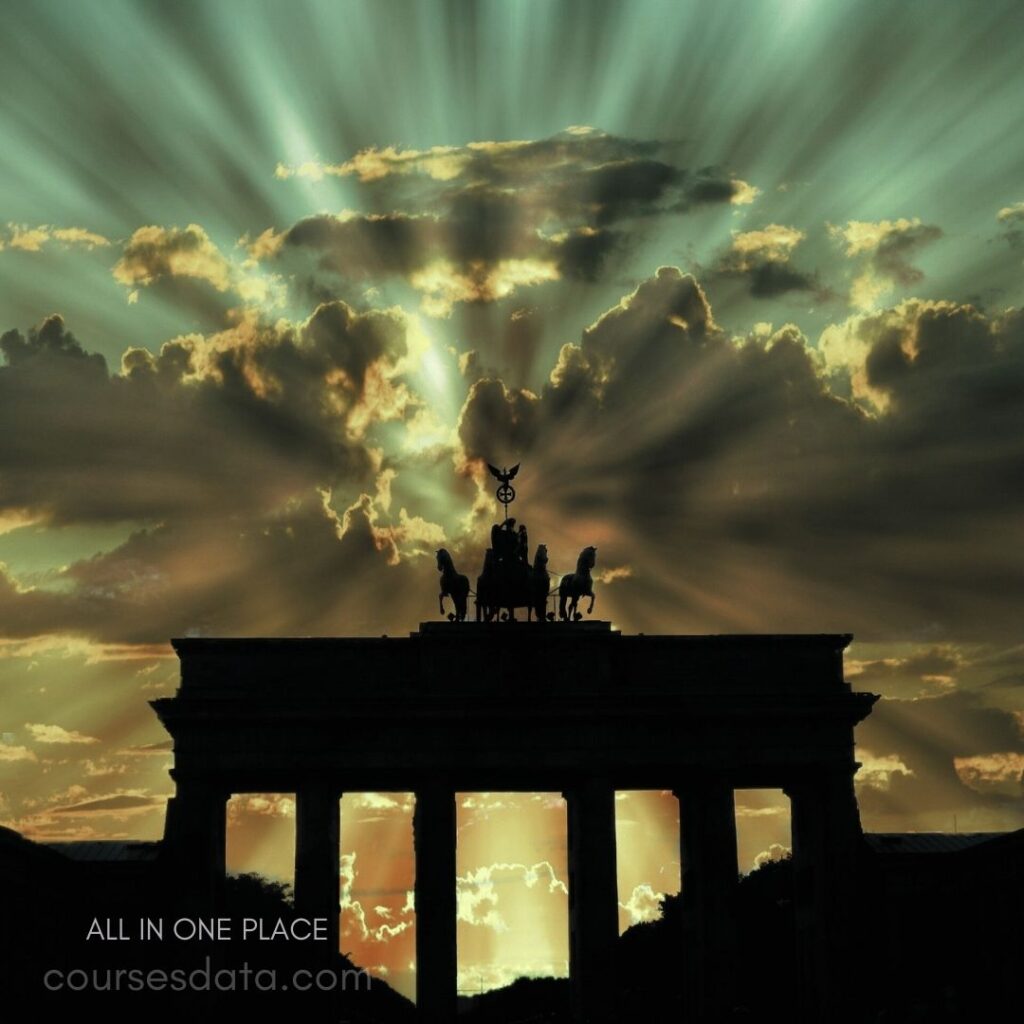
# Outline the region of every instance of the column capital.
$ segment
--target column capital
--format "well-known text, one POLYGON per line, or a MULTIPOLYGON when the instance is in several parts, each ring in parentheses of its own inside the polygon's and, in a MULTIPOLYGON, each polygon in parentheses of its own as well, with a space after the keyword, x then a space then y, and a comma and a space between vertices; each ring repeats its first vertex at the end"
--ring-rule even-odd
POLYGON ((788 771, 788 778, 781 787, 786 796, 792 799, 803 797, 818 793, 824 795, 833 786, 840 785, 845 788, 851 786, 855 776, 861 765, 857 760, 829 762, 811 765, 802 770, 795 770, 791 767, 788 771))
POLYGON ((731 778, 723 772, 697 771, 692 773, 688 773, 684 779, 677 780, 671 791, 676 798, 683 798, 697 794, 729 791, 731 793, 735 788, 731 778))
POLYGON ((615 787, 609 778, 598 776, 590 776, 577 779, 563 787, 561 795, 567 802, 573 799, 577 799, 603 795, 611 791, 614 795, 615 787))

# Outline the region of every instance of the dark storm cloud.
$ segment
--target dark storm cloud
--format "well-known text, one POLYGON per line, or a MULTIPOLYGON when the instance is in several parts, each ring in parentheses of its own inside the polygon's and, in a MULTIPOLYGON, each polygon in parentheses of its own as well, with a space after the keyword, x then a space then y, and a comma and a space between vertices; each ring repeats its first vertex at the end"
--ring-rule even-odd
MULTIPOLYGON (((313 250, 320 269, 350 279, 413 275, 438 261, 448 261, 452 273, 486 274, 507 260, 549 265, 563 278, 597 281, 612 256, 627 250, 646 217, 684 212, 702 204, 751 201, 753 189, 717 168, 686 169, 675 161, 676 145, 626 139, 591 130, 574 130, 539 142, 481 143, 423 151, 369 150, 340 165, 315 165, 315 172, 357 177, 367 191, 376 214, 315 215, 279 234, 264 235, 251 251, 258 258, 313 250)), ((472 298, 489 302, 495 291, 480 288, 472 298)), ((305 173, 301 169, 279 169, 279 177, 305 173)))
MULTIPOLYGON (((611 224, 628 216, 641 215, 658 208, 670 190, 677 188, 685 177, 685 172, 661 161, 646 159, 628 159, 611 162, 589 170, 565 182, 562 193, 556 196, 557 206, 563 209, 591 207, 595 212, 597 225, 611 224)), ((729 199, 727 194, 720 202, 729 199)))
POLYGON ((769 224, 762 228, 733 233, 732 242, 728 250, 720 255, 705 279, 710 288, 718 280, 736 280, 743 283, 752 297, 759 298, 773 298, 790 292, 813 291, 822 299, 829 294, 819 283, 816 276, 796 268, 790 262, 792 252, 806 236, 796 228, 778 224, 769 224))
POLYGON ((755 264, 748 272, 750 292, 752 296, 760 298, 773 297, 793 291, 810 291, 815 289, 815 280, 809 275, 791 267, 786 263, 771 261, 766 261, 755 264))
POLYGON ((766 299, 773 298, 793 292, 813 292, 823 297, 827 295, 827 290, 822 288, 817 276, 794 267, 787 260, 770 258, 757 255, 738 261, 727 256, 712 268, 706 279, 710 289, 717 280, 730 279, 742 282, 752 297, 766 299))
POLYGON ((564 233, 553 249, 561 275, 566 278, 592 282, 600 279, 607 260, 617 249, 626 244, 627 236, 622 232, 609 230, 605 228, 582 228, 564 233))
POLYGON ((1018 312, 992 321, 969 307, 921 302, 846 323, 849 361, 825 368, 794 326, 736 343, 716 327, 704 293, 692 278, 665 267, 582 333, 579 343, 564 346, 547 387, 537 396, 490 379, 473 386, 458 427, 467 457, 530 459, 564 516, 595 515, 618 537, 614 550, 622 560, 654 559, 621 586, 622 600, 659 592, 686 619, 717 629, 755 622, 764 628, 856 630, 864 638, 1005 637, 1018 628, 1015 610, 1024 599, 1023 526, 1019 517, 1024 495, 1024 320, 1018 312), (861 380, 883 400, 872 415, 834 393, 828 370, 861 380), (672 550, 679 574, 668 573, 653 551, 672 550))
POLYGON ((113 550, 72 564, 57 575, 60 590, 20 592, 0 570, 0 635, 22 638, 48 632, 83 635, 102 641, 115 637, 128 644, 164 643, 172 635, 332 635, 344 629, 355 634, 382 632, 392 615, 401 618, 410 602, 409 617, 422 610, 423 581, 434 576, 433 561, 396 562, 397 546, 433 551, 433 546, 417 537, 416 524, 385 525, 371 497, 366 495, 338 514, 327 504, 323 494, 315 493, 273 516, 261 515, 257 509, 239 511, 229 519, 200 522, 184 520, 137 532, 113 550))
POLYGON ((544 261, 556 267, 561 277, 591 281, 599 279, 607 258, 625 243, 625 233, 604 228, 579 227, 563 230, 548 238, 538 233, 535 223, 522 218, 514 199, 478 190, 474 195, 462 197, 448 217, 421 217, 402 214, 333 216, 325 213, 304 219, 285 232, 275 250, 285 260, 294 252, 315 251, 319 269, 350 281, 377 280, 392 277, 408 278, 440 258, 450 260, 456 269, 491 267, 503 260, 544 261))
POLYGON ((904 657, 889 657, 848 664, 847 676, 857 689, 880 693, 884 696, 914 699, 921 696, 933 696, 954 687, 966 659, 954 646, 940 645, 919 649, 904 657))
POLYGON ((27 338, 12 329, 0 336, 0 351, 9 366, 16 368, 30 368, 36 362, 44 368, 50 365, 61 365, 59 360, 66 359, 79 370, 94 376, 106 376, 106 362, 100 354, 88 354, 73 335, 66 329, 61 316, 51 316, 38 326, 29 329, 27 338))
POLYGON ((942 237, 943 232, 937 225, 915 224, 906 229, 889 231, 882 237, 874 251, 873 261, 878 270, 903 285, 916 283, 923 278, 923 273, 911 264, 911 259, 920 249, 942 237))
POLYGON ((357 216, 339 218, 324 213, 301 220, 284 234, 283 242, 287 246, 321 252, 321 266, 349 278, 368 278, 408 274, 425 263, 438 240, 438 225, 434 218, 398 214, 357 216))
POLYGON ((400 415, 413 399, 391 375, 406 352, 405 321, 399 314, 380 312, 357 314, 342 302, 321 305, 302 325, 270 327, 247 321, 208 339, 188 336, 166 343, 156 355, 140 348, 126 351, 121 374, 109 375, 102 357, 88 355, 56 315, 25 336, 10 330, 0 340, 6 365, 0 365, 0 509, 34 514, 58 522, 221 516, 236 510, 271 509, 315 486, 371 477, 371 457, 358 437, 361 424, 400 415), (374 373, 373 395, 367 392, 366 377, 374 373))
MULTIPOLYGON (((1020 509, 1024 499, 1024 322, 1019 312, 994 319, 951 303, 915 302, 837 325, 816 353, 793 326, 739 340, 720 330, 699 283, 674 268, 662 268, 562 348, 546 385, 536 393, 492 375, 471 381, 457 427, 462 452, 472 463, 524 460, 524 486, 531 495, 531 522, 565 534, 552 549, 559 571, 583 544, 600 540, 600 569, 633 568, 602 591, 623 626, 855 632, 860 640, 911 640, 920 647, 973 638, 1004 638, 1020 628, 1014 611, 1024 596, 1020 509)), ((9 578, 0 589, 5 627, 12 636, 62 630, 146 643, 186 629, 289 631, 342 607, 377 632, 402 619, 400 609, 420 599, 431 567, 419 561, 419 584, 401 575, 396 550, 430 552, 441 543, 440 529, 405 513, 394 518, 381 495, 352 499, 382 465, 350 435, 371 394, 397 417, 413 401, 396 387, 382 400, 380 375, 407 352, 403 321, 390 314, 358 314, 336 302, 292 329, 249 327, 217 339, 177 339, 155 356, 138 349, 125 354, 123 375, 113 377, 55 322, 2 343, 9 364, 0 369, 0 447, 4 508, 49 514, 60 520, 147 517, 161 522, 108 554, 66 568, 52 590, 23 591, 9 578), (326 507, 316 491, 343 482, 343 515, 326 507), (378 606, 359 599, 380 584, 390 597, 378 606)), ((539 316, 525 310, 516 321, 533 338, 539 316)), ((955 675, 911 665, 914 679, 955 675)), ((451 473, 451 462, 438 462, 430 473, 451 473)))

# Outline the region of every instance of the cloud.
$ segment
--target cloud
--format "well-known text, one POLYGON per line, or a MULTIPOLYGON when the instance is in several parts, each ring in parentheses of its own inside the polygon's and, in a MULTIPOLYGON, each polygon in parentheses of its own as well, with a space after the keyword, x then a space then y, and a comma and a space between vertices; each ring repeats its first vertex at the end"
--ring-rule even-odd
POLYGON ((1024 593, 1018 508, 1024 499, 1014 467, 1024 455, 1024 411, 1016 398, 1024 387, 1024 321, 1016 311, 990 319, 969 306, 916 300, 878 313, 856 316, 826 330, 816 348, 793 325, 734 341, 718 327, 701 285, 675 268, 662 268, 562 348, 546 385, 539 393, 490 377, 472 383, 457 428, 466 464, 523 461, 532 498, 530 536, 564 560, 550 538, 572 529, 572 551, 596 542, 600 568, 629 563, 635 575, 605 592, 604 614, 647 631, 660 622, 666 630, 854 630, 860 638, 933 642, 1014 635, 1014 609, 1024 593), (653 553, 672 549, 671 565, 653 553))
POLYGON ((339 164, 324 164, 318 161, 309 161, 293 166, 278 164, 274 176, 282 180, 295 177, 319 181, 326 175, 339 176, 355 176, 363 183, 377 181, 394 174, 423 174, 438 181, 449 181, 463 173, 470 161, 472 149, 449 146, 436 146, 426 150, 401 150, 393 146, 380 148, 371 147, 358 153, 351 159, 339 164))
POLYGON ((958 674, 965 663, 965 657, 952 645, 938 645, 928 648, 922 648, 904 657, 893 657, 863 661, 847 659, 846 674, 848 681, 858 689, 879 692, 888 697, 915 698, 935 695, 954 688, 958 674))
POLYGON ((190 277, 205 281, 221 292, 227 289, 230 278, 230 264, 201 226, 192 223, 183 229, 151 225, 138 228, 125 245, 122 255, 113 268, 113 275, 118 282, 130 287, 147 286, 164 277, 190 277))
POLYGON ((137 745, 120 749, 116 752, 121 756, 136 757, 165 756, 173 751, 173 740, 165 740, 157 742, 137 745))
POLYGON ((73 730, 67 730, 59 725, 26 723, 25 727, 35 742, 42 744, 59 744, 63 745, 80 744, 91 744, 100 742, 97 738, 85 735, 73 730))
POLYGON ((371 912, 382 919, 382 923, 372 926, 368 923, 366 911, 361 900, 355 898, 357 875, 357 852, 343 853, 340 858, 340 907, 343 912, 342 921, 343 934, 347 936, 353 933, 363 942, 388 943, 411 927, 413 923, 414 905, 412 891, 408 891, 403 905, 389 908, 376 905, 371 912), (396 912, 400 919, 391 924, 396 912))
POLYGON ((923 280, 923 273, 909 262, 921 249, 943 236, 943 232, 938 226, 923 224, 919 218, 909 219, 901 218, 893 221, 883 220, 878 222, 850 221, 844 226, 826 225, 830 236, 845 246, 845 256, 860 260, 861 270, 852 282, 849 304, 860 310, 870 310, 876 307, 879 299, 899 286, 905 287, 923 280))
POLYGON ((641 884, 634 887, 628 900, 619 903, 620 908, 626 911, 629 916, 629 924, 633 925, 656 920, 662 917, 661 902, 666 894, 656 891, 649 884, 641 884))
POLYGON ((287 261, 307 250, 315 255, 317 273, 350 282, 400 277, 422 294, 422 309, 430 316, 447 317, 458 304, 490 304, 530 287, 556 280, 598 281, 614 257, 627 250, 649 217, 681 214, 703 205, 752 202, 757 190, 719 169, 681 167, 668 143, 627 139, 587 128, 570 130, 540 141, 474 142, 462 147, 440 147, 430 150, 369 149, 340 164, 308 163, 294 167, 278 166, 278 178, 302 177, 318 180, 326 175, 354 178, 367 194, 374 212, 347 211, 305 218, 283 232, 265 232, 248 246, 252 259, 287 261))
POLYGON ((257 794, 249 793, 247 794, 233 794, 227 803, 227 821, 228 827, 234 828, 239 826, 245 817, 252 816, 291 819, 295 818, 295 798, 292 794, 271 793, 257 794))
POLYGON ((457 302, 491 302, 512 295, 517 288, 559 279, 558 265, 550 260, 503 260, 489 266, 482 261, 470 264, 466 272, 459 272, 451 262, 443 261, 432 263, 410 275, 410 285, 423 294, 422 310, 430 316, 448 316, 457 302))
POLYGON ((690 171, 658 157, 671 147, 661 141, 628 139, 587 127, 567 130, 543 140, 477 141, 460 147, 445 146, 422 150, 402 150, 395 147, 367 148, 345 162, 334 164, 311 161, 292 166, 279 164, 274 175, 283 180, 294 177, 320 180, 325 176, 354 177, 363 185, 405 183, 404 179, 419 177, 448 189, 462 184, 499 183, 512 188, 533 182, 546 190, 568 193, 572 184, 582 185, 582 194, 573 201, 599 206, 601 215, 612 219, 630 209, 645 210, 650 204, 669 198, 675 203, 690 205, 721 200, 748 204, 759 192, 747 183, 709 167, 690 171))
POLYGON ((32 228, 26 226, 9 224, 9 230, 7 239, 0 238, 0 250, 7 248, 29 252, 38 252, 51 242, 58 242, 65 248, 80 246, 90 250, 111 245, 110 240, 97 233, 81 227, 54 227, 50 225, 42 225, 32 228))
POLYGON ((806 236, 804 232, 795 228, 777 224, 768 224, 764 228, 732 233, 731 251, 741 258, 761 258, 769 260, 782 261, 788 260, 794 249, 806 236))
POLYGON ((531 865, 516 863, 499 863, 479 866, 456 878, 457 917, 468 924, 488 928, 499 933, 509 930, 509 925, 498 908, 502 886, 510 884, 521 884, 531 890, 544 883, 549 894, 569 895, 565 882, 558 878, 554 868, 550 862, 542 861, 531 865))
POLYGON ((772 843, 767 850, 763 850, 756 855, 753 861, 752 870, 756 870, 767 863, 772 863, 784 860, 791 856, 791 849, 785 846, 777 843, 772 843))
POLYGON ((856 786, 880 790, 888 790, 894 775, 911 777, 915 773, 894 754, 879 756, 866 749, 859 748, 856 755, 860 765, 855 778, 856 786))
POLYGON ((594 579, 599 582, 606 585, 611 584, 618 580, 625 580, 631 578, 633 574, 631 567, 627 566, 616 566, 609 568, 596 571, 593 575, 594 579))
POLYGON ((744 280, 752 297, 769 298, 793 291, 821 290, 812 276, 791 266, 790 259, 795 248, 806 236, 804 232, 794 227, 772 223, 761 228, 740 232, 734 230, 729 250, 721 256, 712 271, 712 276, 744 280))
POLYGON ((402 794, 403 800, 397 800, 393 794, 370 792, 353 794, 355 808, 359 809, 378 810, 400 810, 404 813, 411 813, 413 805, 411 794, 402 794))
POLYGON ((167 797, 148 794, 138 791, 120 791, 109 795, 97 796, 51 808, 49 813, 73 816, 106 816, 119 817, 130 814, 147 812, 161 807, 166 803, 167 797))
POLYGON ((71 631, 138 644, 159 643, 180 635, 331 635, 340 632, 375 635, 427 616, 436 599, 436 569, 414 559, 416 550, 433 550, 437 536, 407 515, 389 523, 371 495, 365 494, 339 514, 325 499, 325 493, 316 493, 273 515, 240 514, 224 521, 186 519, 137 532, 109 552, 71 564, 58 576, 59 589, 17 593, 0 574, 0 628, 10 633, 34 635, 56 631, 71 631))
POLYGON ((1024 200, 998 210, 997 220, 1003 229, 1003 238, 1011 247, 1016 249, 1024 246, 1024 200))
POLYGON ((788 806, 776 805, 757 807, 752 807, 737 803, 735 810, 737 818, 782 817, 790 815, 790 810, 788 806))
POLYGON ((126 775, 129 767, 123 763, 116 763, 103 758, 95 760, 91 759, 83 759, 82 766, 86 776, 97 778, 104 778, 116 775, 126 775))
POLYGON ((956 691, 927 700, 880 700, 870 717, 858 727, 858 756, 865 764, 858 776, 874 767, 882 775, 857 788, 865 829, 876 831, 950 831, 955 813, 962 831, 1006 830, 1024 827, 1024 812, 1017 766, 1024 756, 1024 740, 1012 713, 986 705, 977 693, 956 691))
POLYGON ((4 742, 0 742, 0 762, 34 761, 38 760, 36 754, 30 748, 15 745, 4 742))
POLYGON ((113 278, 128 289, 128 305, 138 304, 141 289, 156 291, 165 303, 217 328, 237 317, 236 307, 274 310, 283 306, 287 291, 285 282, 277 275, 261 270, 254 254, 267 252, 274 244, 273 232, 266 233, 251 243, 246 235, 238 243, 246 247, 247 258, 225 255, 200 225, 191 224, 184 228, 149 225, 138 228, 124 244, 121 257, 113 267, 113 278))
POLYGON ((740 179, 733 180, 734 191, 729 201, 734 205, 750 205, 762 194, 762 190, 740 179))
POLYGON ((389 497, 396 469, 382 467, 383 451, 368 435, 380 422, 400 422, 423 406, 405 377, 415 368, 421 343, 407 317, 395 310, 359 313, 340 302, 322 304, 302 323, 243 321, 228 331, 174 339, 155 354, 139 348, 125 352, 120 373, 111 375, 103 358, 87 353, 57 316, 25 335, 9 331, 0 341, 7 364, 0 367, 0 506, 22 510, 46 524, 137 523, 137 528, 110 550, 54 568, 33 586, 0 569, 0 632, 23 643, 50 634, 98 652, 123 651, 125 644, 158 644, 194 629, 227 633, 337 631, 345 615, 350 628, 380 633, 406 609, 412 622, 426 614, 435 583, 433 568, 416 576, 400 562, 432 551, 446 539, 441 524, 389 497), (256 578, 275 581, 273 588, 252 585, 256 578))
POLYGON ((165 343, 156 354, 138 347, 125 351, 120 373, 109 374, 102 356, 88 354, 57 315, 26 334, 10 331, 0 337, 0 349, 8 364, 0 367, 0 508, 59 523, 185 517, 218 518, 231 511, 269 511, 316 487, 370 478, 374 459, 361 437, 375 421, 400 419, 419 403, 401 376, 412 357, 408 319, 398 311, 357 312, 342 302, 321 304, 304 322, 267 324, 252 316, 212 336, 186 335, 165 343))
POLYGON ((71 227, 69 228, 55 228, 51 230, 53 238, 66 244, 79 244, 91 249, 98 247, 105 247, 111 244, 110 240, 96 233, 80 227, 71 227))
POLYGON ((1008 751, 991 753, 969 757, 954 757, 954 765, 958 775, 965 785, 980 792, 1003 792, 1011 796, 1024 796, 1024 751, 1008 751))
MULTIPOLYGON (((1024 333, 1019 313, 990 318, 965 305, 917 301, 848 320, 824 332, 817 350, 793 325, 735 340, 720 330, 701 285, 675 268, 662 268, 561 347, 546 384, 535 391, 491 376, 471 382, 458 417, 455 459, 442 448, 422 463, 422 474, 439 474, 471 515, 464 528, 425 512, 420 471, 393 482, 393 443, 374 432, 380 424, 400 424, 423 405, 409 374, 419 344, 411 319, 393 311, 357 312, 343 303, 324 303, 304 322, 269 325, 251 318, 222 333, 174 339, 157 354, 131 349, 114 376, 54 318, 26 336, 10 331, 0 342, 8 364, 0 368, 0 504, 54 522, 148 521, 111 551, 67 565, 34 588, 10 573, 0 576, 0 621, 10 637, 70 633, 106 643, 157 642, 192 629, 227 632, 336 630, 395 631, 428 615, 434 577, 423 556, 443 541, 472 572, 493 511, 481 461, 523 460, 531 540, 548 544, 554 569, 563 572, 586 543, 599 546, 598 574, 628 565, 632 573, 600 589, 597 608, 627 630, 855 630, 861 640, 904 638, 921 650, 970 638, 1001 638, 1012 629, 1019 543, 1021 409, 1014 397, 1024 385, 1024 333), (273 594, 252 580, 274 578, 273 594)), ((956 671, 887 664, 883 654, 869 670, 895 693, 936 692, 956 671)))

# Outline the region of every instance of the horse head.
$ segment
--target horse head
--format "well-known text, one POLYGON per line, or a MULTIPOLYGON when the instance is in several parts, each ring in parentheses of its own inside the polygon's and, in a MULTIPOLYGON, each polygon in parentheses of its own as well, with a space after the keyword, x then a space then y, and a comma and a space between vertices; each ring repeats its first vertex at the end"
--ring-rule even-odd
POLYGON ((540 570, 546 569, 548 561, 547 548, 545 544, 539 544, 537 548, 534 563, 534 568, 540 570))
POLYGON ((453 568, 453 558, 447 550, 443 548, 436 551, 437 567, 439 571, 443 572, 448 568, 453 568))
POLYGON ((581 551, 577 563, 577 572, 588 572, 593 569, 596 563, 596 547, 592 546, 588 546, 581 551))

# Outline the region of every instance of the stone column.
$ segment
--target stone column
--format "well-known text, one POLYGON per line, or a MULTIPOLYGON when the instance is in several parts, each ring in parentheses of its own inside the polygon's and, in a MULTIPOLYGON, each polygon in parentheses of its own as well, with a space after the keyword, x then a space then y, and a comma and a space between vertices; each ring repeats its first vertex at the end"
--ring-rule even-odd
POLYGON ((574 1019, 589 1024, 616 1021, 619 980, 616 974, 615 948, 618 936, 618 906, 615 819, 615 791, 606 781, 588 780, 564 792, 568 805, 568 842, 571 993, 574 1019))
POLYGON ((856 895, 862 834, 853 784, 856 763, 820 769, 784 789, 791 801, 798 982, 798 1019, 805 1021, 843 1021, 853 1013, 854 989, 851 984, 857 955, 856 916, 856 895))
POLYGON ((301 787, 296 794, 296 836, 294 889, 296 910, 303 916, 326 918, 328 939, 323 952, 329 960, 339 951, 339 912, 340 890, 339 855, 340 833, 340 794, 335 787, 314 783, 301 787))
POLYGON ((735 816, 733 792, 727 781, 701 778, 692 780, 675 792, 680 805, 680 837, 682 890, 684 1003, 687 1021, 708 1021, 726 1017, 731 1013, 735 994, 735 973, 737 950, 736 912, 735 906, 738 877, 735 816))
POLYGON ((172 873, 171 887, 179 892, 191 910, 213 907, 221 893, 225 876, 226 810, 227 792, 203 778, 172 773, 176 782, 176 793, 168 802, 165 820, 164 853, 172 873))
POLYGON ((419 1019, 435 1024, 449 1024, 455 1019, 457 991, 456 866, 456 816, 454 791, 441 784, 433 784, 417 790, 415 795, 414 832, 416 867, 415 886, 416 934, 416 1000, 419 1019))

